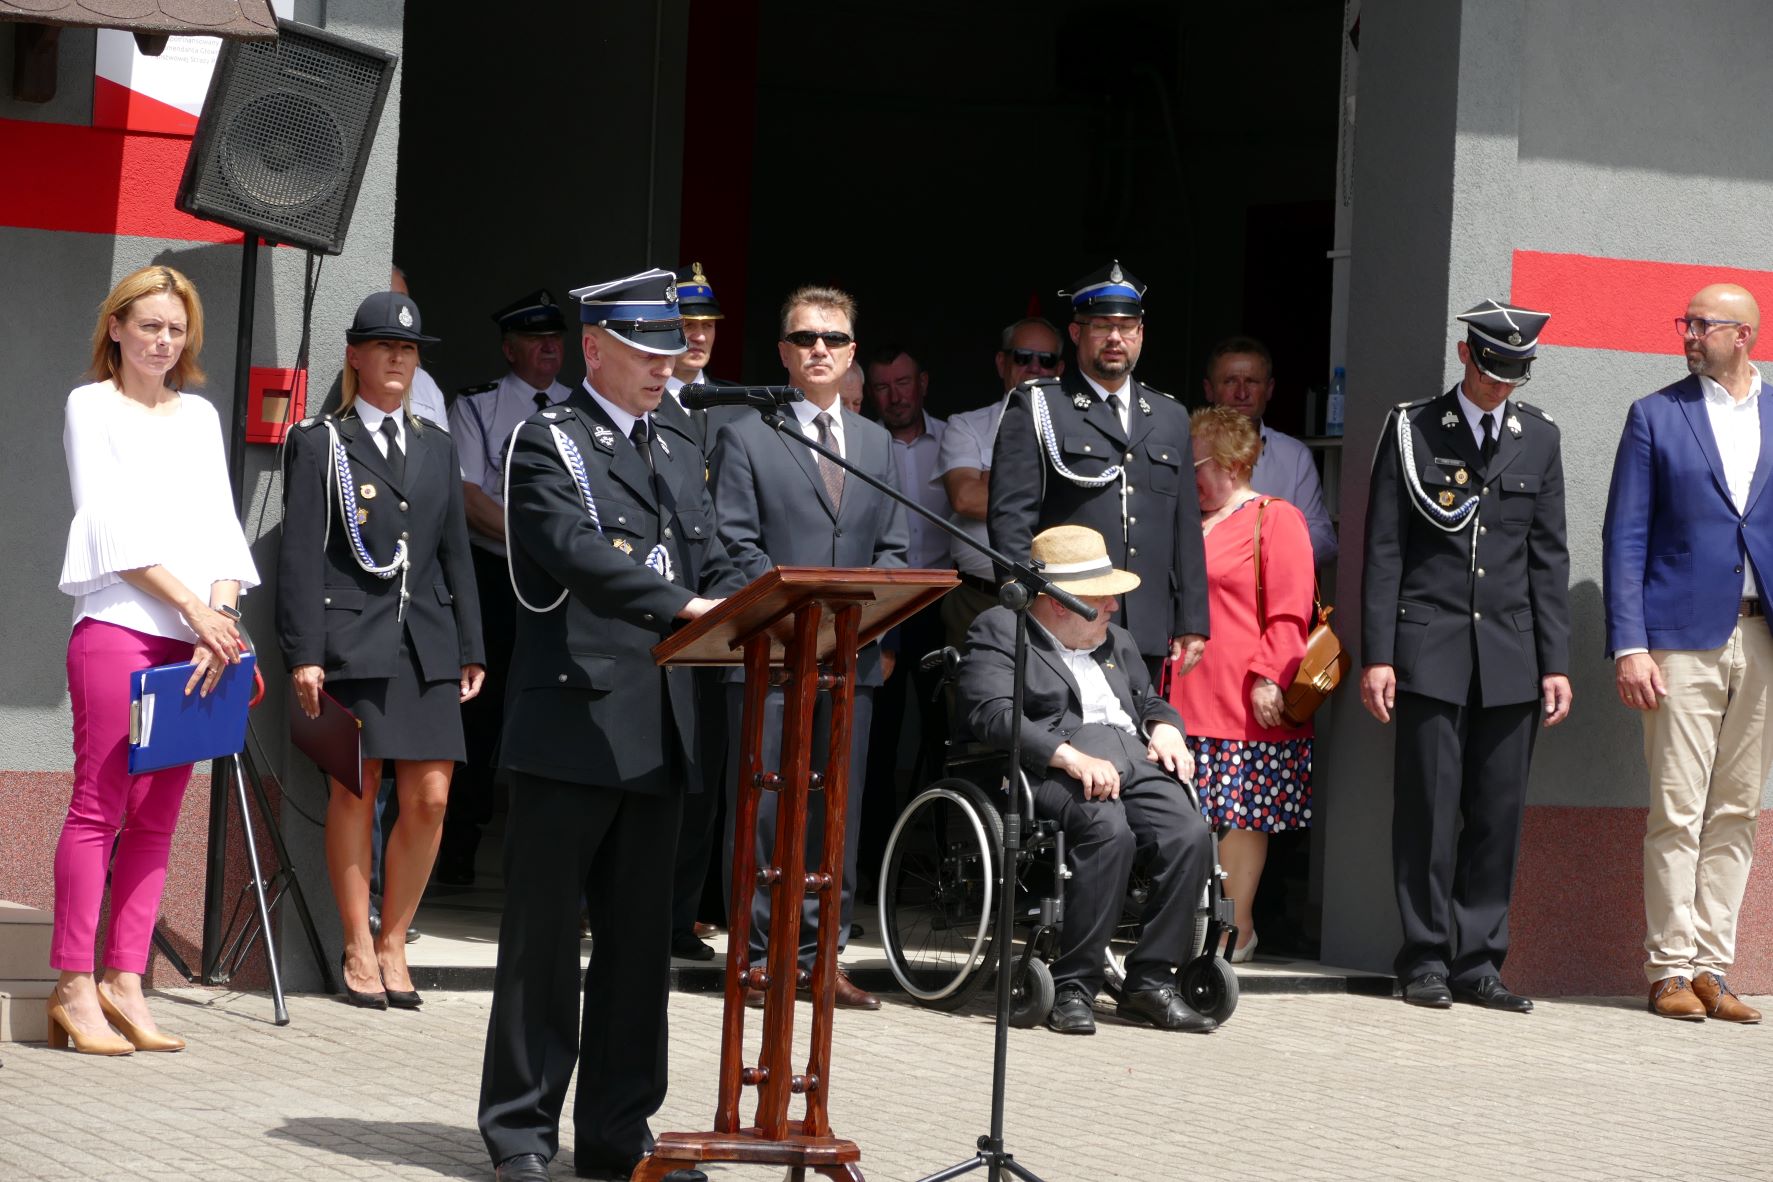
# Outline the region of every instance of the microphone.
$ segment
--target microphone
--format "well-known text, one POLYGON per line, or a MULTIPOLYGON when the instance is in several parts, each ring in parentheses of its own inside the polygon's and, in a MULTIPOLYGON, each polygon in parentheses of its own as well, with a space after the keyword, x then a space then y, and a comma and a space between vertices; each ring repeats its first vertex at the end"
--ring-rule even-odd
POLYGON ((792 386, 716 386, 701 384, 692 384, 682 387, 680 394, 683 406, 688 410, 703 409, 719 406, 750 406, 765 410, 771 410, 791 403, 804 401, 804 391, 792 386))

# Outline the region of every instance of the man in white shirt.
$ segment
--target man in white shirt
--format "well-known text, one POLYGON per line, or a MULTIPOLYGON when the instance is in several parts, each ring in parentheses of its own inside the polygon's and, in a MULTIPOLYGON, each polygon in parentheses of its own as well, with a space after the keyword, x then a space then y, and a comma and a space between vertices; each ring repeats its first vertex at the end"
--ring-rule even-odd
POLYGON ((556 379, 563 362, 564 317, 549 291, 538 288, 492 314, 502 335, 502 349, 510 369, 501 380, 463 390, 450 409, 449 418, 457 447, 476 578, 480 590, 490 692, 463 708, 467 755, 464 773, 455 779, 435 876, 439 883, 471 886, 475 877, 474 863, 482 826, 490 819, 493 796, 493 761, 498 744, 515 623, 515 605, 506 568, 503 507, 506 446, 514 429, 542 408, 565 402, 572 392, 556 379))
MULTIPOLYGON (((445 396, 435 379, 421 365, 415 372, 409 392, 409 399, 412 411, 446 431, 450 430, 445 396)), ((389 290, 401 294, 410 296, 405 273, 398 265, 392 267, 390 279, 389 290)))
MULTIPOLYGON (((1020 319, 1003 330, 995 360, 1003 391, 990 405, 950 416, 941 440, 933 479, 941 482, 953 511, 949 520, 981 544, 988 544, 986 520, 991 459, 999 424, 1010 391, 1028 379, 1056 377, 1064 371, 1060 334, 1054 325, 1042 317, 1020 319)), ((966 633, 976 616, 998 603, 996 578, 990 561, 958 539, 949 538, 950 553, 963 583, 939 602, 946 644, 963 647, 966 633)))
POLYGON ((1263 443, 1251 479, 1251 486, 1259 493, 1285 500, 1300 510, 1307 520, 1317 567, 1333 562, 1339 552, 1336 531, 1325 505, 1320 477, 1309 448, 1304 443, 1263 423, 1263 414, 1274 393, 1273 362, 1267 347, 1249 336, 1234 336, 1218 343, 1208 355, 1203 386, 1208 403, 1230 407, 1254 421, 1263 443))

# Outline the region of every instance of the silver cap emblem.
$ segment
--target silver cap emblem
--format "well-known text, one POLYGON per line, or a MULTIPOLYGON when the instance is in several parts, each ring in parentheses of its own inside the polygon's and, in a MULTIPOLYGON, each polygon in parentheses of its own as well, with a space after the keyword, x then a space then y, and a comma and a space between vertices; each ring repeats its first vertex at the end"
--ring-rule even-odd
POLYGON ((401 306, 396 317, 403 327, 409 328, 413 327, 414 319, 409 308, 405 306, 401 306))

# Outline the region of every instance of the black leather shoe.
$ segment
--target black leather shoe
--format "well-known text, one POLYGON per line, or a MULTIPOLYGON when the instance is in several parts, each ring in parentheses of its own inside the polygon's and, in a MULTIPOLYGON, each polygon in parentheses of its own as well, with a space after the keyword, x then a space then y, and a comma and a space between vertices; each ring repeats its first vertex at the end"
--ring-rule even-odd
POLYGON ((1447 985, 1445 975, 1438 973, 1426 973, 1408 980, 1403 987, 1402 996, 1405 1004, 1434 1008, 1450 1008, 1452 1001, 1452 995, 1447 985))
POLYGON ((540 1154, 528 1153, 514 1156, 498 1163, 495 1169, 495 1182, 549 1182, 550 1176, 547 1161, 540 1154))
POLYGON ((1096 1031, 1092 1000, 1082 987, 1068 985, 1060 988, 1046 1022, 1049 1029, 1062 1034, 1093 1035, 1096 1031))
POLYGON ((365 992, 352 989, 345 977, 346 954, 341 952, 340 984, 346 1000, 351 1004, 358 1007, 385 1010, 389 1008, 388 996, 384 991, 365 992))
POLYGON ((1127 992, 1117 1006, 1117 1016, 1123 1019, 1152 1025, 1160 1029, 1193 1033, 1207 1033, 1217 1028, 1218 1021, 1200 1013, 1187 1004, 1172 986, 1165 985, 1154 989, 1127 992))
POLYGON ((671 936, 671 953, 672 957, 701 961, 708 961, 714 959, 716 954, 714 949, 691 932, 677 932, 671 936))
POLYGON ((1454 1000, 1500 1011, 1518 1013, 1530 1013, 1534 1007, 1532 1000, 1509 991, 1497 976, 1480 977, 1474 984, 1455 983, 1451 989, 1451 995, 1454 1000))

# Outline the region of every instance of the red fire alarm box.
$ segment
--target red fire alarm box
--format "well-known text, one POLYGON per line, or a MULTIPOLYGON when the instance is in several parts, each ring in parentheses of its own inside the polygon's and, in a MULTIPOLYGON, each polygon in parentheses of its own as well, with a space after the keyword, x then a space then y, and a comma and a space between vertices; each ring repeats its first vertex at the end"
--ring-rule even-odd
POLYGON ((291 423, 300 421, 305 415, 306 393, 306 371, 289 368, 269 368, 253 367, 250 372, 246 429, 246 441, 250 443, 282 444, 291 423))

